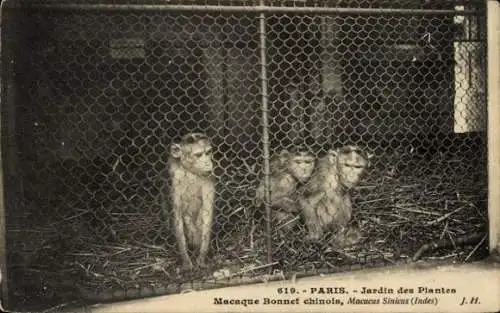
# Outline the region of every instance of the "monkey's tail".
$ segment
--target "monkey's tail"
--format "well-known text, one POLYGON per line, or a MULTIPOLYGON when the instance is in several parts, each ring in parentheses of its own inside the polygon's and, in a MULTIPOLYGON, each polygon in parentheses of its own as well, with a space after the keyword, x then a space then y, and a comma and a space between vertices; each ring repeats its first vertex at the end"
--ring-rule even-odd
POLYGON ((480 241, 487 235, 481 232, 477 232, 472 234, 459 237, 452 241, 448 239, 437 240, 430 243, 424 244, 414 255, 412 259, 413 262, 417 261, 422 255, 428 251, 431 251, 440 248, 445 248, 453 246, 465 245, 478 243, 480 241))
POLYGON ((170 200, 169 196, 165 193, 165 190, 160 190, 159 192, 158 199, 159 205, 161 212, 161 213, 164 217, 168 216, 170 208, 170 200))
POLYGON ((123 289, 117 289, 98 292, 93 291, 77 284, 76 288, 81 298, 85 301, 96 303, 103 303, 121 301, 139 299, 160 296, 168 294, 169 290, 165 287, 162 286, 158 287, 150 287, 142 286, 141 288, 123 289))

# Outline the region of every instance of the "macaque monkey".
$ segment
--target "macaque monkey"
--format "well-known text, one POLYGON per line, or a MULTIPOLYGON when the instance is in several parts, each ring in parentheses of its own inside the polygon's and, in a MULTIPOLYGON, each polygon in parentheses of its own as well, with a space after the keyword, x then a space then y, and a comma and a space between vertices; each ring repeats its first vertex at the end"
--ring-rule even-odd
MULTIPOLYGON (((306 182, 310 178, 315 166, 315 158, 311 152, 305 147, 298 147, 291 151, 283 150, 278 154, 272 157, 270 161, 270 174, 269 178, 270 198, 270 204, 272 208, 273 224, 287 232, 297 225, 300 214, 299 208, 296 203, 296 195, 297 187, 306 182)), ((264 181, 261 182, 256 191, 256 202, 258 206, 264 203, 264 181)))
POLYGON ((309 181, 298 190, 299 197, 298 202, 308 232, 306 239, 312 241, 319 241, 327 231, 334 235, 334 241, 341 246, 356 244, 360 239, 361 235, 357 229, 347 227, 352 215, 352 204, 350 190, 358 185, 370 164, 371 155, 355 146, 346 146, 336 150, 330 149, 327 154, 318 160, 317 166, 309 181))
POLYGON ((191 254, 196 258, 196 265, 200 267, 206 267, 205 263, 210 244, 213 221, 214 207, 215 184, 213 178, 212 146, 208 137, 200 133, 189 133, 184 136, 179 143, 172 144, 170 152, 169 169, 171 182, 170 195, 171 206, 173 213, 175 235, 184 269, 192 269, 194 265, 191 254))

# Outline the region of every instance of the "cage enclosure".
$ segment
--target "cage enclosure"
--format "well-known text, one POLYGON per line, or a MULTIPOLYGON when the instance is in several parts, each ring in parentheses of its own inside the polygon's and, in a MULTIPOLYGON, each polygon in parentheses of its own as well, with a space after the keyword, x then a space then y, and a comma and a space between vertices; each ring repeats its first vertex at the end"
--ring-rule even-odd
POLYGON ((67 302, 101 302, 252 282, 267 277, 316 274, 417 261, 465 262, 484 258, 487 254, 486 74, 485 1, 362 1, 181 1, 159 2, 151 1, 74 1, 70 3, 59 1, 6 1, 2 11, 2 158, 6 249, 4 294, 10 310, 38 309, 67 302), (267 193, 273 187, 274 155, 305 146, 315 158, 322 158, 332 150, 354 144, 373 156, 364 179, 352 191, 352 220, 362 236, 354 245, 338 247, 328 236, 315 242, 306 241, 303 227, 283 234, 284 225, 274 222, 271 204, 256 205, 256 189, 263 182, 267 193), (213 148, 215 195, 208 269, 185 271, 180 267, 170 203, 161 197, 171 146, 192 132, 207 134, 213 148))

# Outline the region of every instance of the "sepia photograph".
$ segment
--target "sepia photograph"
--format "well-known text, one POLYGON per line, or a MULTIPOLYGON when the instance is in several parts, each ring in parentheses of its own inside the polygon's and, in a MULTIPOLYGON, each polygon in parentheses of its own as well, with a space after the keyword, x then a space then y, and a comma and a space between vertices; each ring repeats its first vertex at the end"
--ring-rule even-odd
POLYGON ((1 309, 18 312, 282 312, 286 310, 297 312, 382 312, 494 312, 500 310, 500 141, 500 131, 500 1, 473 0, 3 0, 1 5, 0 250, 1 309))

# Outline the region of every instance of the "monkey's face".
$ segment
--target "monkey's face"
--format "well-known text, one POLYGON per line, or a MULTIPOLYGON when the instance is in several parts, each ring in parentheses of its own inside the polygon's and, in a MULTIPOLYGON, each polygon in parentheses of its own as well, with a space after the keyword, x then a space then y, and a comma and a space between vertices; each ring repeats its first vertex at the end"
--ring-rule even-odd
POLYGON ((360 182, 364 175, 369 164, 369 160, 355 151, 351 151, 347 153, 339 153, 337 156, 337 167, 341 182, 346 188, 350 189, 355 187, 360 182))
POLYGON ((213 170, 212 152, 212 148, 210 143, 206 140, 202 140, 195 143, 186 145, 183 148, 182 154, 180 158, 181 163, 183 167, 192 172, 201 175, 205 176, 211 174, 213 170))
POLYGON ((293 156, 289 159, 289 171, 299 182, 303 183, 307 181, 311 176, 315 167, 315 161, 313 156, 309 155, 299 155, 293 156))

